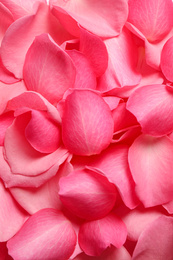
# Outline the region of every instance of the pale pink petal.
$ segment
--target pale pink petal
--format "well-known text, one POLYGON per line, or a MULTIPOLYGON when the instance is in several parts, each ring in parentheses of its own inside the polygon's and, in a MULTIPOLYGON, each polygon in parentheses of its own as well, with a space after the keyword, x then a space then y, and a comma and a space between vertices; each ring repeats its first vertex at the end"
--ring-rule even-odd
MULTIPOLYGON (((36 176, 29 176, 25 175, 15 174, 12 173, 9 165, 4 158, 4 152, 3 147, 0 147, 0 176, 3 180, 4 181, 5 187, 9 188, 14 187, 31 187, 36 188, 45 183, 56 174, 59 168, 59 162, 58 162, 45 172, 36 176)), ((65 157, 64 160, 66 159, 65 157)))
POLYGON ((64 30, 58 21, 50 12, 49 7, 44 4, 40 4, 37 13, 34 15, 28 15, 17 20, 8 28, 2 42, 1 51, 1 55, 4 66, 18 78, 23 78, 23 67, 25 59, 25 56, 27 52, 35 37, 43 33, 49 33, 52 38, 59 44, 60 44, 66 40, 70 39, 70 35, 64 30))
POLYGON ((128 5, 129 3, 129 12, 128 21, 137 27, 145 36, 149 41, 158 41, 163 39, 166 34, 168 34, 171 29, 172 29, 173 21, 172 17, 173 9, 172 1, 170 0, 154 0, 150 1, 146 0, 129 0, 128 5))
POLYGON ((172 63, 173 57, 173 37, 171 37, 165 44, 162 51, 161 58, 161 69, 164 75, 167 79, 168 80, 172 82, 173 82, 173 78, 172 73, 173 67, 172 63))
POLYGON ((12 123, 14 119, 13 113, 12 112, 8 112, 10 113, 7 113, 0 115, 0 145, 3 145, 4 143, 4 141, 5 133, 7 129, 12 123))
POLYGON ((162 216, 157 219, 150 224, 141 234, 138 241, 133 254, 132 259, 134 260, 138 260, 155 259, 160 260, 164 259, 168 260, 172 260, 173 252, 173 219, 172 217, 162 216))
POLYGON ((144 133, 156 136, 161 136, 170 133, 173 129, 173 121, 170 120, 173 112, 173 95, 172 88, 169 88, 164 85, 159 85, 155 84, 157 85, 152 85, 144 86, 136 90, 130 97, 127 103, 127 108, 131 113, 135 115, 142 128, 143 133, 144 133))
POLYGON ((80 52, 76 50, 68 50, 70 51, 66 51, 71 58, 75 66, 76 70, 76 76, 74 86, 74 88, 83 88, 96 89, 96 76, 93 70, 92 66, 88 60, 85 56, 85 55, 80 52))
POLYGON ((76 71, 71 59, 52 39, 49 35, 45 34, 36 37, 33 43, 29 49, 27 53, 23 71, 23 75, 26 86, 28 90, 36 91, 40 93, 52 103, 56 103, 62 98, 64 93, 68 88, 73 87, 76 75, 76 71))
POLYGON ((103 149, 107 148, 111 141, 113 133, 113 120, 110 109, 101 96, 92 91, 88 90, 74 90, 71 94, 67 96, 65 103, 65 108, 64 114, 62 120, 62 138, 65 145, 69 151, 75 154, 84 155, 89 155, 96 154, 100 153, 103 149))
POLYGON ((163 207, 167 210, 169 214, 173 214, 173 200, 171 200, 171 201, 163 205, 163 207))
POLYGON ((8 241, 7 246, 10 254, 14 259, 23 260, 23 259, 28 260, 34 259, 41 260, 66 260, 70 257, 74 250, 76 242, 76 235, 70 223, 64 216, 61 212, 54 209, 44 209, 39 211, 30 217, 25 223, 21 229, 13 238, 8 241))
POLYGON ((94 34, 104 37, 110 37, 118 35, 121 31, 126 21, 128 13, 128 5, 127 1, 123 0, 116 0, 116 4, 114 0, 110 0, 109 2, 105 0, 99 1, 98 0, 92 1, 83 0, 76 3, 75 0, 70 1, 54 0, 50 0, 50 4, 56 7, 60 7, 64 10, 73 18, 83 27, 94 34))
POLYGON ((97 256, 101 254, 105 249, 111 245, 116 246, 114 247, 120 248, 125 242, 127 235, 127 230, 125 225, 122 220, 118 218, 115 214, 112 213, 101 219, 88 222, 85 222, 85 223, 81 225, 79 232, 79 242, 80 246, 87 255, 93 256, 97 256))
POLYGON ((117 37, 105 40, 104 42, 107 48, 108 53, 109 57, 108 63, 108 67, 105 73, 99 80, 99 84, 98 88, 102 91, 106 91, 112 89, 116 87, 134 86, 138 84, 140 81, 141 77, 139 73, 137 71, 137 46, 134 44, 131 33, 126 29, 124 29, 122 33, 117 37))
POLYGON ((60 126, 55 123, 54 121, 49 118, 47 118, 46 112, 44 112, 33 110, 31 113, 31 119, 27 125, 25 129, 25 136, 28 141, 34 149, 42 153, 51 153, 58 149, 60 145, 61 139, 61 137, 60 126))
POLYGON ((59 166, 66 159, 68 154, 67 150, 62 147, 60 147, 54 152, 50 154, 43 154, 35 150, 30 145, 25 138, 25 129, 28 122, 28 117, 24 114, 25 115, 18 116, 15 120, 13 124, 8 128, 6 132, 4 144, 5 152, 5 156, 10 166, 11 170, 14 174, 19 174, 29 176, 36 176, 50 169, 54 165, 59 162, 59 166))
POLYGON ((13 15, 14 19, 17 19, 23 16, 35 13, 38 7, 39 2, 46 3, 46 0, 1 0, 1 3, 5 5, 10 11, 13 15))
POLYGON ((133 143, 129 150, 129 164, 133 178, 136 184, 136 191, 138 196, 145 206, 145 207, 149 207, 164 204, 172 199, 172 191, 173 183, 172 172, 173 162, 172 158, 173 148, 173 143, 167 136, 158 138, 147 135, 140 135, 133 143))
POLYGON ((4 1, 1 1, 0 4, 0 25, 1 23, 0 30, 0 44, 2 40, 5 33, 7 29, 14 20, 13 16, 9 9, 5 7, 5 4, 4 6, 2 2, 4 1))
POLYGON ((114 205, 116 200, 117 191, 115 186, 107 180, 107 178, 98 172, 89 170, 79 170, 73 172, 66 177, 61 178, 59 183, 60 187, 59 195, 62 202, 70 211, 80 217, 86 219, 95 219, 103 217, 110 212, 114 205))
POLYGON ((80 28, 80 44, 79 49, 87 58, 90 62, 91 66, 97 77, 102 75, 105 71, 108 65, 108 55, 105 44, 104 43, 99 37, 90 33, 82 28, 80 28))
POLYGON ((80 168, 86 166, 93 167, 102 171, 105 176, 107 177, 110 182, 115 184, 117 188, 124 203, 130 208, 135 208, 138 204, 138 200, 135 193, 134 188, 135 190, 135 185, 130 172, 128 164, 128 148, 130 148, 126 145, 123 145, 113 144, 99 155, 90 157, 85 161, 83 163, 82 158, 83 157, 78 157, 73 159, 72 162, 73 163, 75 168, 80 168))
POLYGON ((23 82, 24 81, 20 81, 14 84, 8 85, 1 82, 0 83, 0 113, 1 115, 4 111, 7 105, 7 102, 14 97, 19 95, 25 91, 26 91, 26 88, 23 82))
POLYGON ((81 254, 77 256, 74 260, 105 260, 131 260, 131 257, 127 250, 126 250, 124 246, 123 246, 120 248, 116 248, 113 246, 112 246, 108 248, 99 256, 89 256, 84 253, 81 254))
POLYGON ((5 189, 3 184, 1 180, 0 181, 0 206, 1 204, 0 211, 0 241, 3 242, 8 240, 15 235, 22 226, 26 220, 27 216, 27 215, 22 209, 16 202, 12 197, 9 191, 10 190, 5 189))
MULTIPOLYGON (((27 188, 27 189, 16 187, 10 188, 10 191, 15 199, 26 211, 32 215, 41 209, 45 208, 49 208, 62 209, 62 204, 59 198, 58 192, 59 190, 59 181, 60 177, 61 177, 68 174, 72 171, 72 167, 67 160, 65 163, 61 165, 56 175, 46 182, 46 183, 41 186, 37 188, 27 188)), ((34 178, 33 181, 34 183, 34 178)))

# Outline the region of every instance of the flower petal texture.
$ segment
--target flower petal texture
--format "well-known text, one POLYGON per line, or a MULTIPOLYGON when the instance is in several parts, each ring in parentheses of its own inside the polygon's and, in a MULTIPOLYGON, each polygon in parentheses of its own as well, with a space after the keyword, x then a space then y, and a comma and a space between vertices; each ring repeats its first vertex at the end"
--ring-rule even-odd
POLYGON ((103 150, 108 147, 111 141, 113 133, 113 120, 110 109, 105 102, 103 98, 94 92, 89 90, 75 90, 70 94, 68 95, 65 101, 65 109, 64 114, 62 120, 62 138, 65 145, 68 149, 72 153, 80 155, 91 155, 100 153, 103 150))
POLYGON ((46 260, 52 259, 61 260, 66 260, 70 257, 74 250, 76 243, 76 235, 72 227, 70 222, 64 217, 62 213, 56 210, 52 209, 44 209, 39 211, 30 217, 25 223, 22 228, 13 238, 8 241, 7 245, 10 255, 15 259, 22 260, 24 259, 29 260, 34 259, 40 260, 44 258, 46 260))
POLYGON ((161 59, 161 69, 164 75, 167 79, 168 80, 172 82, 173 82, 173 78, 172 73, 173 67, 172 63, 173 57, 173 37, 171 37, 165 44, 162 50, 161 59))

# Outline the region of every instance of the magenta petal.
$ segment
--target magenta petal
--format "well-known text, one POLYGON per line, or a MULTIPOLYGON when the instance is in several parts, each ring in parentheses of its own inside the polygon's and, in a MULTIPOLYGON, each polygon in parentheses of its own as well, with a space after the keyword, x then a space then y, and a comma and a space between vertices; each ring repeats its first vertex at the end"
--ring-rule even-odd
POLYGON ((172 199, 172 193, 173 181, 172 174, 173 162, 172 158, 173 148, 173 142, 167 137, 156 138, 151 136, 145 135, 140 135, 133 143, 129 150, 129 164, 131 171, 133 177, 136 184, 136 190, 137 194, 145 206, 145 207, 149 207, 164 204, 172 199))
POLYGON ((24 80, 26 84, 27 89, 35 91, 40 93, 52 103, 57 103, 62 97, 65 91, 69 88, 73 86, 75 79, 76 73, 75 68, 69 56, 54 42, 50 36, 46 34, 41 35, 36 37, 33 43, 29 49, 27 53, 23 71, 24 80))
POLYGON ((161 136, 169 133, 173 131, 173 122, 171 119, 173 111, 173 94, 172 90, 168 88, 164 85, 147 85, 149 86, 144 86, 136 90, 130 97, 127 103, 127 108, 131 113, 135 115, 142 128, 143 133, 155 136, 161 136))
POLYGON ((107 178, 98 172, 89 170, 79 170, 73 172, 69 175, 60 179, 59 186, 60 184, 60 190, 59 192, 60 198, 64 205, 71 211, 78 216, 85 219, 95 219, 103 217, 111 211, 115 203, 117 194, 116 187, 107 180, 107 178))
POLYGON ((113 133, 113 120, 110 109, 105 102, 103 98, 94 92, 89 90, 74 90, 71 94, 67 96, 65 103, 65 109, 64 114, 62 120, 62 138, 65 145, 69 151, 75 154, 82 155, 89 155, 96 154, 100 153, 103 149, 107 148, 111 141, 113 133))
POLYGON ((172 73, 173 67, 172 63, 173 57, 173 37, 171 37, 165 44, 162 51, 161 58, 161 69, 164 75, 169 81, 173 82, 173 77, 172 73))
POLYGON ((129 3, 129 12, 128 21, 137 27, 145 36, 149 41, 158 41, 162 39, 172 29, 173 21, 172 16, 173 8, 172 1, 170 0, 154 0, 150 1, 146 0, 130 0, 129 3))
POLYGON ((85 0, 79 1, 76 6, 75 0, 70 1, 56 0, 56 1, 52 0, 49 2, 53 5, 60 7, 64 10, 73 18, 84 28, 96 35, 104 37, 110 37, 118 35, 121 31, 126 21, 128 13, 128 5, 126 0, 116 0, 116 5, 114 0, 109 0, 109 2, 106 0, 99 1, 99 0, 93 1, 87 1, 85 0))
POLYGON ((0 215, 0 242, 3 242, 8 240, 15 235, 22 226, 24 223, 27 217, 27 215, 19 206, 13 198, 10 193, 9 190, 5 189, 3 184, 1 180, 0 181, 0 196, 1 200, 0 215))
POLYGON ((157 219, 150 224, 144 231, 139 238, 132 257, 133 260, 138 260, 155 259, 160 260, 164 259, 168 260, 172 260, 173 252, 173 219, 172 217, 162 216, 157 219))
POLYGON ((88 222, 85 222, 85 223, 81 225, 79 232, 79 242, 80 246, 87 255, 93 256, 97 256, 101 254, 105 249, 111 245, 116 246, 114 247, 120 248, 125 242, 127 235, 127 230, 125 225, 122 220, 112 213, 101 219, 88 222))
POLYGON ((39 211, 30 217, 25 223, 21 229, 13 238, 8 241, 7 246, 10 254, 14 259, 23 260, 29 260, 33 259, 42 260, 66 260, 70 257, 74 250, 76 242, 76 235, 74 231, 70 222, 65 218, 61 212, 53 209, 44 209, 39 211))

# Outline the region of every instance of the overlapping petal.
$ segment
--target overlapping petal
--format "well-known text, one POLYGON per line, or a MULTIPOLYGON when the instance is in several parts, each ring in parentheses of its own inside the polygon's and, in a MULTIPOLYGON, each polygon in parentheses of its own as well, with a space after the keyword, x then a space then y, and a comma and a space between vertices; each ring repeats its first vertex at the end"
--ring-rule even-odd
POLYGON ((172 159, 173 147, 173 143, 167 136, 158 138, 147 135, 142 134, 136 139, 132 145, 129 150, 129 164, 133 178, 136 184, 136 192, 140 199, 143 203, 145 207, 150 207, 164 204, 172 199, 172 184, 173 186, 172 170, 173 164, 172 159))
POLYGON ((101 218, 103 217, 111 211, 115 203, 117 194, 116 187, 111 183, 107 179, 107 178, 100 173, 96 171, 88 170, 79 170, 73 172, 69 175, 67 177, 61 178, 59 183, 60 187, 59 195, 61 200, 66 207, 71 211, 78 216, 82 218, 91 220, 101 218))
POLYGON ((65 217, 61 212, 54 209, 44 209, 39 211, 33 215, 28 219, 20 230, 13 238, 8 241, 7 246, 10 254, 13 258, 21 260, 25 259, 28 260, 32 259, 43 260, 41 259, 50 260, 48 259, 57 260, 64 260, 69 259, 74 250, 76 243, 76 235, 74 231, 70 222, 65 217))
POLYGON ((168 80, 172 82, 173 82, 172 70, 173 70, 172 62, 173 58, 173 37, 171 37, 165 44, 162 51, 161 58, 161 68, 164 75, 167 79, 168 80))

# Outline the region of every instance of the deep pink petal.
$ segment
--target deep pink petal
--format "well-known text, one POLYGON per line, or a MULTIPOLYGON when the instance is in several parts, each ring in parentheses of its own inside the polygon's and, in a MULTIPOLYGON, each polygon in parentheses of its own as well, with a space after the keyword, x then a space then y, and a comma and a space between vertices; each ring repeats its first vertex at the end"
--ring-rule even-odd
POLYGON ((54 42, 50 36, 46 34, 41 35, 36 37, 33 43, 29 49, 27 53, 23 71, 24 80, 27 88, 29 90, 35 91, 40 93, 52 103, 57 103, 62 97, 64 93, 68 88, 73 87, 75 79, 76 73, 75 68, 69 56, 54 42))
POLYGON ((66 260, 70 257, 74 250, 76 242, 76 235, 72 227, 70 222, 65 218, 61 212, 53 209, 44 209, 39 211, 30 217, 25 223, 21 229, 13 238, 8 241, 7 245, 10 255, 15 259, 21 260, 25 259, 28 260, 32 259, 43 260, 41 259, 50 260, 66 260))
POLYGON ((5 33, 7 29, 14 20, 12 13, 10 12, 8 8, 5 7, 5 5, 3 5, 3 1, 1 1, 0 4, 0 25, 1 23, 0 30, 0 44, 2 40, 5 33))
POLYGON ((26 219, 28 216, 16 202, 11 195, 9 191, 10 190, 5 189, 3 184, 1 180, 0 181, 0 196, 1 200, 0 205, 1 203, 0 212, 0 242, 3 242, 8 240, 15 235, 22 226, 26 220, 26 219))
POLYGON ((94 256, 89 256, 83 253, 79 255, 75 258, 73 259, 76 260, 102 260, 100 259, 109 260, 121 260, 119 259, 126 260, 131 260, 131 256, 130 255, 126 249, 126 248, 122 246, 121 248, 116 248, 112 246, 112 247, 109 248, 104 251, 101 255, 101 256, 96 257, 98 256, 92 257, 94 256))
POLYGON ((142 128, 143 133, 144 133, 156 136, 161 136, 170 133, 173 129, 173 121, 170 120, 173 112, 173 93, 171 88, 168 88, 164 85, 159 85, 155 84, 157 85, 152 85, 144 86, 136 90, 130 97, 127 103, 127 109, 135 115, 142 128))
POLYGON ((154 259, 161 260, 163 259, 172 260, 173 252, 173 218, 171 217, 162 216, 157 219, 150 224, 144 231, 139 238, 132 257, 133 260, 139 260, 154 259))
POLYGON ((68 13, 73 18, 83 27, 94 34, 104 37, 110 37, 118 35, 121 31, 126 21, 128 13, 128 6, 127 1, 123 0, 117 0, 115 5, 115 0, 111 0, 108 2, 105 0, 99 1, 97 0, 89 2, 86 0, 79 1, 76 5, 75 0, 65 2, 61 0, 51 0, 49 4, 60 7, 68 13))
POLYGON ((38 5, 40 2, 45 3, 47 2, 44 0, 11 0, 1 0, 1 3, 5 5, 10 11, 15 19, 17 19, 21 17, 26 15, 33 14, 35 13, 38 7, 38 5))
POLYGON ((145 207, 149 207, 164 204, 172 199, 172 187, 173 183, 172 172, 173 163, 172 159, 173 147, 173 143, 168 137, 164 137, 156 138, 151 136, 145 135, 140 135, 133 143, 129 150, 129 164, 133 178, 136 184, 136 191, 138 196, 145 206, 145 207))
POLYGON ((99 90, 104 91, 112 89, 116 87, 134 86, 138 84, 140 81, 141 77, 139 73, 137 71, 137 46, 135 46, 134 42, 133 42, 131 33, 126 29, 117 37, 113 38, 104 41, 105 45, 106 45, 109 57, 108 63, 108 67, 104 75, 100 78, 99 83, 99 90))
POLYGON ((65 111, 62 120, 62 135, 63 141, 65 145, 69 151, 75 154, 83 155, 87 155, 98 154, 110 144, 112 138, 113 130, 113 120, 110 109, 101 96, 92 91, 88 90, 74 90, 71 94, 67 96, 65 103, 65 111))
POLYGON ((76 76, 74 86, 74 88, 83 88, 96 89, 96 76, 93 70, 92 66, 88 60, 85 56, 85 55, 80 52, 76 50, 70 50, 65 52, 69 53, 68 54, 72 59, 76 69, 76 76))
POLYGON ((129 12, 128 21, 137 27, 145 36, 149 41, 158 41, 162 39, 172 29, 173 21, 172 17, 173 9, 172 1, 170 0, 154 0, 150 1, 144 0, 131 0, 127 3, 129 3, 129 12))
POLYGON ((34 15, 28 15, 17 20, 8 28, 2 42, 1 51, 1 55, 4 66, 18 78, 23 78, 23 67, 25 59, 25 56, 27 52, 35 37, 43 33, 49 33, 52 38, 59 44, 70 38, 69 34, 64 30, 58 21, 50 12, 48 6, 44 4, 40 4, 37 13, 34 15))
POLYGON ((163 205, 163 207, 167 210, 169 214, 173 214, 173 200, 171 200, 171 201, 163 205))
POLYGON ((171 37, 165 44, 162 51, 161 58, 161 69, 164 75, 167 79, 168 80, 172 82, 173 82, 173 78, 172 73, 173 67, 172 63, 173 57, 173 37, 171 37))
POLYGON ((80 246, 87 255, 93 256, 97 256, 101 254, 105 249, 111 245, 116 246, 114 247, 120 248, 125 242, 127 235, 127 230, 125 225, 122 220, 112 213, 101 219, 93 221, 87 222, 81 225, 79 232, 79 242, 80 246))
POLYGON ((82 28, 80 28, 80 44, 79 49, 87 58, 90 62, 91 66, 97 77, 101 76, 105 71, 108 65, 108 55, 105 44, 104 43, 99 37, 90 33, 82 28))
POLYGON ((60 145, 61 139, 61 134, 59 125, 54 122, 49 118, 47 118, 46 112, 42 112, 34 110, 31 113, 31 119, 25 129, 25 136, 26 138, 33 148, 40 152, 45 153, 51 153, 58 149, 60 145))
POLYGON ((98 172, 89 170, 79 170, 73 172, 66 177, 61 178, 59 183, 60 187, 59 195, 61 200, 66 207, 75 214, 80 217, 86 219, 95 219, 103 217, 110 212, 113 207, 115 203, 117 194, 116 187, 107 180, 107 178, 98 172))

